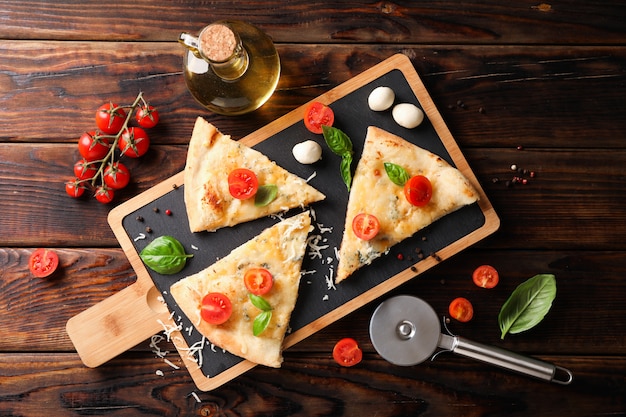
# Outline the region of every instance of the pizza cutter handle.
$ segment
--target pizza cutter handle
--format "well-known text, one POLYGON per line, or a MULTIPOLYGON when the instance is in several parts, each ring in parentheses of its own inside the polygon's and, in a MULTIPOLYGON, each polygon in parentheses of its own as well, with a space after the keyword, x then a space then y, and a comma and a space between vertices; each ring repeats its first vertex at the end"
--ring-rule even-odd
POLYGON ((502 368, 547 381, 565 385, 571 384, 574 375, 569 370, 562 367, 527 356, 516 353, 497 347, 487 345, 472 341, 462 337, 442 335, 442 336, 454 338, 451 351, 457 354, 501 367, 502 368))
POLYGON ((137 282, 71 318, 66 325, 66 330, 84 364, 89 367, 97 367, 151 337, 164 329, 163 324, 170 321, 166 306, 158 300, 159 292, 154 286, 142 285, 137 282))

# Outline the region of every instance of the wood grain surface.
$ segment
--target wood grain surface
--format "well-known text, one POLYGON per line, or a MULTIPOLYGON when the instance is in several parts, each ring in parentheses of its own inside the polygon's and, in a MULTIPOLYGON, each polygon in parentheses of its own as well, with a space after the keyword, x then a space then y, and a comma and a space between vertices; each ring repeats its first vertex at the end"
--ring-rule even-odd
POLYGON ((363 414, 385 416, 622 416, 626 415, 626 163, 626 25, 626 8, 618 1, 588 2, 423 2, 185 1, 87 2, 43 1, 1 1, 0 52, 0 312, 0 416, 226 416, 355 416, 363 414), (408 56, 501 219, 500 231, 394 290, 389 295, 408 293, 426 299, 439 314, 445 314, 451 298, 464 295, 473 301, 476 315, 470 323, 451 322, 451 330, 464 337, 537 357, 571 369, 575 380, 569 387, 543 383, 449 354, 411 368, 391 366, 377 355, 370 342, 366 325, 380 299, 369 303, 287 350, 282 370, 257 367, 209 393, 198 390, 173 346, 166 341, 145 341, 96 369, 84 367, 64 328, 70 318, 136 282, 137 277, 106 221, 109 210, 183 170, 192 125, 199 114, 238 140, 398 52, 408 56), (274 38, 283 67, 277 91, 266 105, 248 116, 233 118, 207 113, 194 102, 182 80, 182 46, 175 41, 181 31, 195 32, 212 20, 238 18, 257 25, 274 38), (78 155, 75 143, 82 132, 93 128, 93 111, 104 101, 130 102, 140 90, 161 110, 162 122, 151 134, 153 145, 147 157, 128 162, 134 179, 111 206, 102 205, 91 199, 72 201, 62 188, 78 155), (519 283, 541 271, 557 275, 558 294, 550 313, 535 329, 501 340, 496 317, 502 304, 519 283), (51 279, 34 279, 28 271, 28 256, 38 247, 54 248, 60 256, 61 268, 51 279), (330 357, 334 343, 345 335, 358 339, 365 353, 363 362, 355 368, 339 368, 330 357), (469 278, 474 266, 491 263, 501 272, 501 283, 493 290, 478 289, 469 278), (513 164, 537 174, 527 185, 507 186, 513 164))

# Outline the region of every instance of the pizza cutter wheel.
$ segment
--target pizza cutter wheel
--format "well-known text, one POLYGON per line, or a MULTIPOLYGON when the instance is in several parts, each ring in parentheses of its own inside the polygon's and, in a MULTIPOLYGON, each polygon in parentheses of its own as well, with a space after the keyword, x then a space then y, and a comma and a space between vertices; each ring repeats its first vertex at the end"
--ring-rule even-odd
POLYGON ((457 336, 442 333, 438 316, 429 304, 417 297, 406 295, 401 295, 390 298, 379 305, 371 317, 369 331, 372 344, 381 357, 392 364, 403 366, 411 366, 422 362, 430 357, 432 361, 440 352, 452 352, 522 374, 551 382, 566 385, 572 383, 573 375, 569 370, 540 360, 495 347, 482 344, 457 336), (439 348, 443 350, 435 352, 439 348))

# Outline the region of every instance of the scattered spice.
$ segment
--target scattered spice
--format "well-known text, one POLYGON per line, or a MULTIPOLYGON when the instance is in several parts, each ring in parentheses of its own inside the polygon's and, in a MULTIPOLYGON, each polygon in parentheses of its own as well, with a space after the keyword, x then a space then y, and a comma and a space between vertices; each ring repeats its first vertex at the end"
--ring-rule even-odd
POLYGON ((172 186, 174 190, 178 189, 180 187, 178 185, 174 183, 172 186))
POLYGON ((143 217, 139 215, 139 216, 136 217, 136 220, 139 222, 143 222, 144 220, 144 218, 143 217))
POLYGON ((158 207, 154 207, 153 210, 155 213, 159 213, 159 208, 158 207))
POLYGON ((410 269, 413 273, 417 273, 418 271, 418 270, 415 266, 411 266, 410 269))
POLYGON ((436 260, 436 261, 441 262, 442 260, 440 256, 436 253, 435 252, 431 252, 430 256, 436 260))
POLYGON ((152 233, 152 229, 150 227, 146 227, 145 229, 146 233, 152 233))

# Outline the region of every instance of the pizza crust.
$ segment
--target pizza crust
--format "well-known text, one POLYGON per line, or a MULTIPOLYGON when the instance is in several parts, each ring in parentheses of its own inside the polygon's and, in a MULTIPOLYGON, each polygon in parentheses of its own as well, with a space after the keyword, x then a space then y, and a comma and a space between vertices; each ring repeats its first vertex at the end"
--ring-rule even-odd
POLYGON ((478 200, 478 193, 463 174, 440 157, 380 128, 369 126, 362 155, 355 171, 349 198, 343 237, 339 253, 339 261, 336 278, 337 283, 347 278, 356 270, 388 252, 391 247, 448 214, 478 200), (402 166, 411 176, 424 175, 430 180, 434 192, 429 203, 423 207, 413 206, 405 199, 403 187, 396 185, 388 178, 384 166, 385 161, 402 166), (361 212, 375 215, 379 220, 380 230, 377 236, 368 241, 358 239, 352 229, 352 219, 361 212))
POLYGON ((280 367, 282 362, 282 345, 297 298, 301 274, 301 265, 306 249, 306 242, 308 234, 312 229, 309 211, 284 220, 265 230, 256 237, 235 249, 228 255, 202 271, 181 280, 171 286, 170 291, 178 306, 200 332, 215 345, 231 353, 256 363, 272 367, 280 367), (271 321, 266 329, 258 336, 253 335, 253 320, 261 312, 250 302, 243 278, 246 270, 255 267, 267 268, 273 275, 274 283, 270 292, 263 296, 273 308, 271 321), (233 310, 229 319, 223 325, 212 325, 202 320, 200 313, 203 296, 210 292, 220 292, 228 296, 232 304, 233 310))
POLYGON ((191 232, 213 231, 219 228, 231 226, 297 207, 303 207, 326 198, 323 194, 311 186, 303 179, 287 171, 261 153, 224 135, 214 126, 199 116, 195 124, 189 145, 184 175, 184 196, 191 232), (239 200, 229 194, 227 178, 229 173, 236 168, 248 168, 256 173, 260 185, 275 184, 278 188, 278 194, 275 200, 263 207, 254 206, 254 198, 239 200))

